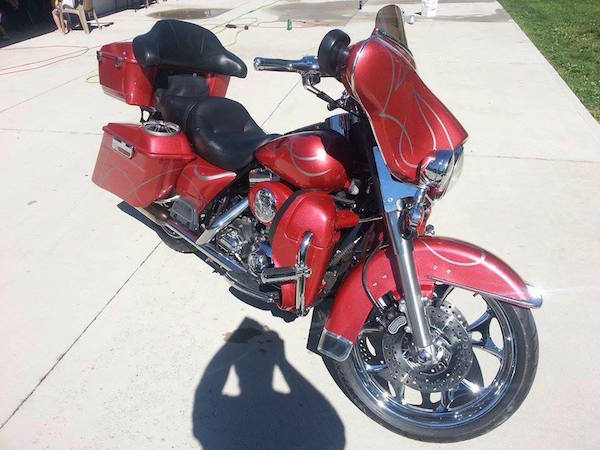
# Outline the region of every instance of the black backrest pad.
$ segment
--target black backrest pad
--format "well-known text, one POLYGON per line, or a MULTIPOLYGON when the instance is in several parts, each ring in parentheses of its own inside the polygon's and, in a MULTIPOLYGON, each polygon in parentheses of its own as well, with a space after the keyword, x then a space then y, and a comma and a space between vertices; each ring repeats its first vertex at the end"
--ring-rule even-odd
POLYGON ((156 66, 177 69, 215 73, 243 78, 247 76, 247 67, 241 59, 224 48, 216 36, 210 31, 200 26, 187 22, 176 20, 161 20, 156 23, 148 33, 136 37, 133 41, 133 50, 138 63, 144 67, 156 66))

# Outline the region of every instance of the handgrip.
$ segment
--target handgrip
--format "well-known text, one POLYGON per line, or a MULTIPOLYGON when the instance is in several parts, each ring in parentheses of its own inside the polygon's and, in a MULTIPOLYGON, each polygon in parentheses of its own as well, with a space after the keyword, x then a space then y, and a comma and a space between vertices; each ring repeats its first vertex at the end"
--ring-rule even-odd
POLYGON ((254 59, 254 69, 260 71, 266 70, 267 71, 290 72, 304 73, 309 72, 319 72, 319 65, 315 56, 306 56, 297 60, 293 60, 274 58, 270 58, 258 57, 254 59))

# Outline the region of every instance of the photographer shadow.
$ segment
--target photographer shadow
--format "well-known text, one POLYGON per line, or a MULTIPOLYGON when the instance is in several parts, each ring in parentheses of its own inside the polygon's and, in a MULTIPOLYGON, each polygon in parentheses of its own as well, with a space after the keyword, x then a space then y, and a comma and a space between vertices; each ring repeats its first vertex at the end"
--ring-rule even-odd
MULTIPOLYGON (((236 330, 226 337, 226 342, 209 363, 196 390, 193 411, 193 434, 204 449, 304 449, 342 449, 345 445, 344 427, 334 408, 317 389, 300 374, 285 358, 284 345, 277 333, 265 329, 253 319, 245 318, 236 330), (238 380, 238 392, 231 394, 224 393, 228 379, 234 370, 238 380), (288 387, 279 392, 274 389, 273 384, 276 368, 280 373, 288 387)), ((279 378, 276 384, 282 384, 279 378)))

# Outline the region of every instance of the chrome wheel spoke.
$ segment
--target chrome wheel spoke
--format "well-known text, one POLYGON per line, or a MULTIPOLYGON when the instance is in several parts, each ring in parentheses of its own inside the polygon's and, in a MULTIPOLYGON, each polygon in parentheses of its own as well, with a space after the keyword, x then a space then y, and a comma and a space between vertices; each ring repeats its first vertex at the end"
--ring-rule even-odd
POLYGON ((494 317, 488 308, 481 316, 467 326, 467 332, 471 333, 475 331, 481 333, 483 337, 489 335, 489 329, 491 322, 494 317))
POLYGON ((438 405, 435 410, 436 412, 440 413, 447 412, 452 401, 454 397, 453 396, 453 391, 449 390, 447 391, 441 392, 441 398, 438 405))
POLYGON ((386 363, 381 363, 379 364, 365 364, 365 367, 366 371, 372 374, 378 374, 382 376, 385 375, 382 373, 388 369, 388 367, 386 363))
POLYGON ((465 390, 471 394, 472 395, 477 395, 481 392, 483 388, 479 385, 473 382, 466 379, 462 379, 464 380, 461 380, 460 384, 463 389, 459 388, 459 392, 461 391, 465 391, 465 390))
POLYGON ((494 356, 501 361, 503 360, 504 356, 503 350, 498 347, 489 336, 485 340, 472 340, 471 343, 474 348, 480 349, 494 356))
POLYGON ((495 317, 490 309, 487 309, 482 315, 473 322, 467 326, 467 330, 470 334, 473 348, 478 348, 494 356, 501 361, 504 359, 503 350, 496 345, 491 337, 490 330, 490 326, 492 321, 495 317), (473 337, 473 332, 478 332, 482 337, 479 339, 473 337))
POLYGON ((418 405, 422 408, 433 410, 435 409, 435 405, 432 403, 431 398, 431 393, 421 392, 421 398, 422 400, 420 405, 418 405))
POLYGON ((389 384, 392 386, 394 393, 393 398, 403 403, 405 403, 405 384, 397 380, 392 379, 388 379, 389 384))
POLYGON ((454 290, 454 286, 447 286, 443 288, 445 289, 440 289, 436 288, 435 292, 434 301, 434 306, 439 307, 453 290, 454 290))

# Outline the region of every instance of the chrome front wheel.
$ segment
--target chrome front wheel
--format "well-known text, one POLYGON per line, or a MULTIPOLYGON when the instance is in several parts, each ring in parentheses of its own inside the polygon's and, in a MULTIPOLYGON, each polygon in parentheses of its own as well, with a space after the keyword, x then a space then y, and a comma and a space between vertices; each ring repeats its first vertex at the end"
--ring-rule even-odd
POLYGON ((340 363, 327 361, 328 368, 346 395, 364 412, 375 420, 396 432, 416 439, 437 442, 447 442, 465 440, 482 434, 501 424, 515 411, 525 398, 535 377, 538 355, 537 335, 531 312, 506 304, 484 295, 474 295, 443 285, 437 287, 433 301, 426 309, 433 339, 441 355, 435 366, 421 366, 413 357, 411 334, 403 329, 392 335, 371 317, 365 324, 348 359, 340 363))

